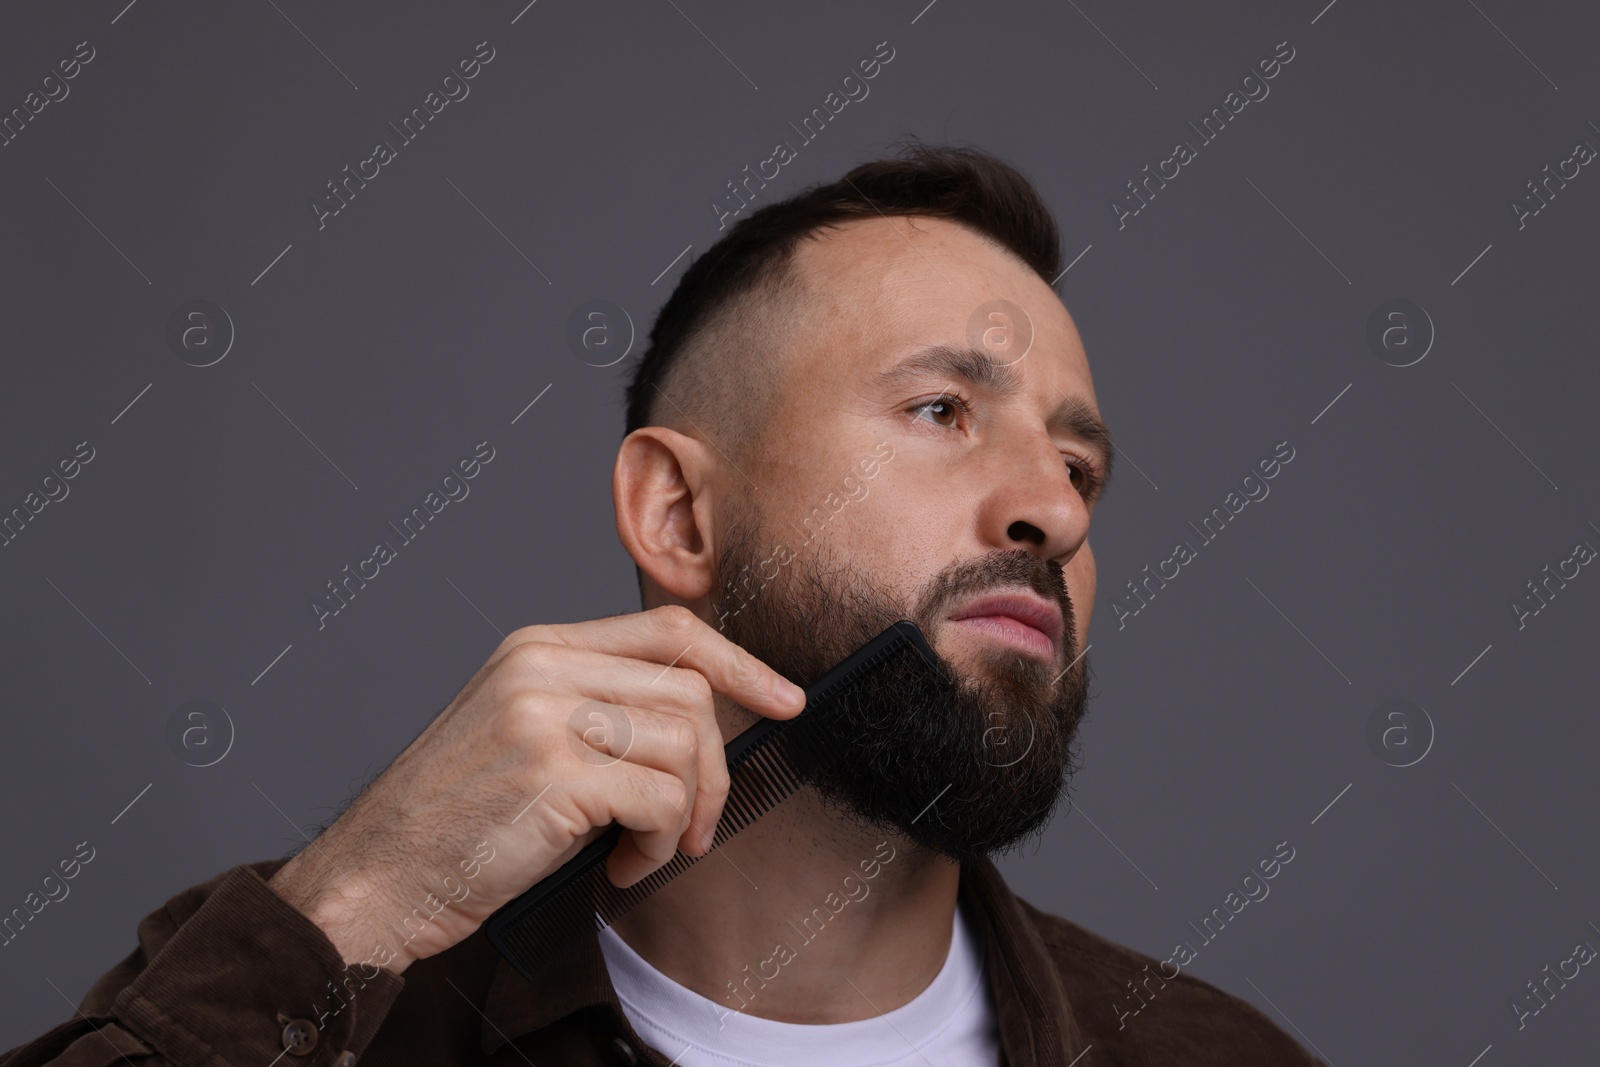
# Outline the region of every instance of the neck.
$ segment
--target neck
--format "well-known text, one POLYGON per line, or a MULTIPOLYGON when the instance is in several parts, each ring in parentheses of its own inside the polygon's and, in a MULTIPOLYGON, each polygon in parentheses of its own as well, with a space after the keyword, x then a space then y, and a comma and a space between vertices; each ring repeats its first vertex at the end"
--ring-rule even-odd
POLYGON ((784 1022, 815 1024, 859 1021, 905 1005, 933 982, 948 956, 960 873, 958 864, 917 846, 898 833, 859 826, 828 809, 812 789, 802 788, 611 925, 618 935, 658 971, 727 1010, 784 1022))

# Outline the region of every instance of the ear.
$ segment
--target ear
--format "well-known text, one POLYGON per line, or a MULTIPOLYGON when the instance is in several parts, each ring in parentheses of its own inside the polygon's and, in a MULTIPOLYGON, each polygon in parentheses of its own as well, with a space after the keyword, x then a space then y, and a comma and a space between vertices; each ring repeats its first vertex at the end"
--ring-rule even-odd
POLYGON ((613 496, 619 540, 640 569, 670 595, 689 604, 711 596, 715 580, 714 498, 712 492, 714 463, 702 441, 664 427, 647 425, 630 433, 620 445, 613 472, 613 496))

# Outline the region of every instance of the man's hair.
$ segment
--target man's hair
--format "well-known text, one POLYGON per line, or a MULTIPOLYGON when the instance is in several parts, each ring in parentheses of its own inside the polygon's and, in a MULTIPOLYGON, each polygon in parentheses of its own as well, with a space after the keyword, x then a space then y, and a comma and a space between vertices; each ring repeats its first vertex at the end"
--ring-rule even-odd
POLYGON ((791 197, 755 210, 691 263, 654 320, 648 343, 626 389, 625 436, 642 426, 688 423, 735 466, 756 447, 766 405, 775 400, 788 368, 783 341, 809 316, 826 307, 826 295, 810 290, 795 268, 793 254, 800 241, 849 220, 889 216, 929 216, 959 223, 1011 253, 1052 286, 1060 267, 1060 235, 1052 213, 1029 181, 1012 166, 984 150, 963 146, 928 145, 912 139, 901 143, 901 157, 861 163, 836 182, 812 184, 791 197))

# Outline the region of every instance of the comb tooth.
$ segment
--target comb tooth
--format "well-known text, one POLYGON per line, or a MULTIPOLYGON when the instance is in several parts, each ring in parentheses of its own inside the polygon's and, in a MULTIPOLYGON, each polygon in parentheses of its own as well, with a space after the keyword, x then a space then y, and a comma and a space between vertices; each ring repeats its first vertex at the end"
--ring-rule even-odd
POLYGON ((770 756, 768 749, 764 748, 752 753, 741 769, 741 781, 748 790, 765 772, 764 768, 770 756))
POLYGON ((753 754, 748 762, 746 773, 741 776, 740 784, 747 796, 753 799, 759 795, 766 776, 769 772, 769 753, 764 749, 753 754))
POLYGON ((759 800, 758 786, 753 777, 747 773, 731 792, 736 792, 739 804, 741 817, 740 828, 760 814, 762 810, 759 800))
POLYGON ((753 817, 763 814, 772 806, 772 797, 770 789, 770 757, 768 753, 763 752, 753 757, 748 771, 741 779, 741 798, 753 817))
POLYGON ((742 827, 748 819, 750 814, 745 798, 743 786, 743 771, 741 768, 741 776, 730 783, 725 810, 731 810, 736 820, 736 824, 742 827))
POLYGON ((761 814, 761 810, 748 786, 740 790, 738 818, 730 829, 735 830, 741 830, 761 814))
POLYGON ((759 774, 752 777, 751 785, 764 811, 775 805, 778 799, 775 795, 774 782, 776 777, 773 766, 774 762, 768 753, 763 752, 758 766, 759 774))
POLYGON ((780 802, 792 791, 790 787, 798 782, 789 762, 790 753, 786 752, 781 757, 776 753, 769 761, 769 774, 767 780, 767 787, 774 797, 774 804, 780 802))
POLYGON ((755 769, 759 772, 750 778, 750 787, 752 795, 752 802, 764 812, 772 807, 775 799, 771 785, 771 777, 770 760, 762 758, 755 769))
POLYGON ((713 842, 720 842, 730 830, 743 828, 748 821, 747 815, 740 800, 730 790, 730 793, 717 827, 713 834, 713 842))
POLYGON ((786 738, 781 751, 775 752, 774 767, 780 773, 793 777, 793 759, 811 746, 805 735, 801 734, 793 737, 786 738))

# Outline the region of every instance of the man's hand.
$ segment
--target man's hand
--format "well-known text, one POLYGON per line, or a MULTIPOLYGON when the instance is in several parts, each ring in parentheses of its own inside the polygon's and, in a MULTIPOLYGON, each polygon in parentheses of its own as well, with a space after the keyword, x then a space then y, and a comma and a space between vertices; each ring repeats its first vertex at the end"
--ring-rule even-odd
POLYGON ((608 877, 623 888, 667 863, 677 850, 696 856, 707 852, 730 785, 714 707, 715 692, 769 718, 791 719, 804 705, 804 692, 680 605, 598 620, 523 628, 512 633, 446 708, 322 835, 280 869, 269 884, 322 928, 348 962, 372 961, 395 972, 464 940, 495 910, 564 863, 616 821, 626 828, 608 861, 608 877), (402 920, 435 912, 430 922, 402 920))

